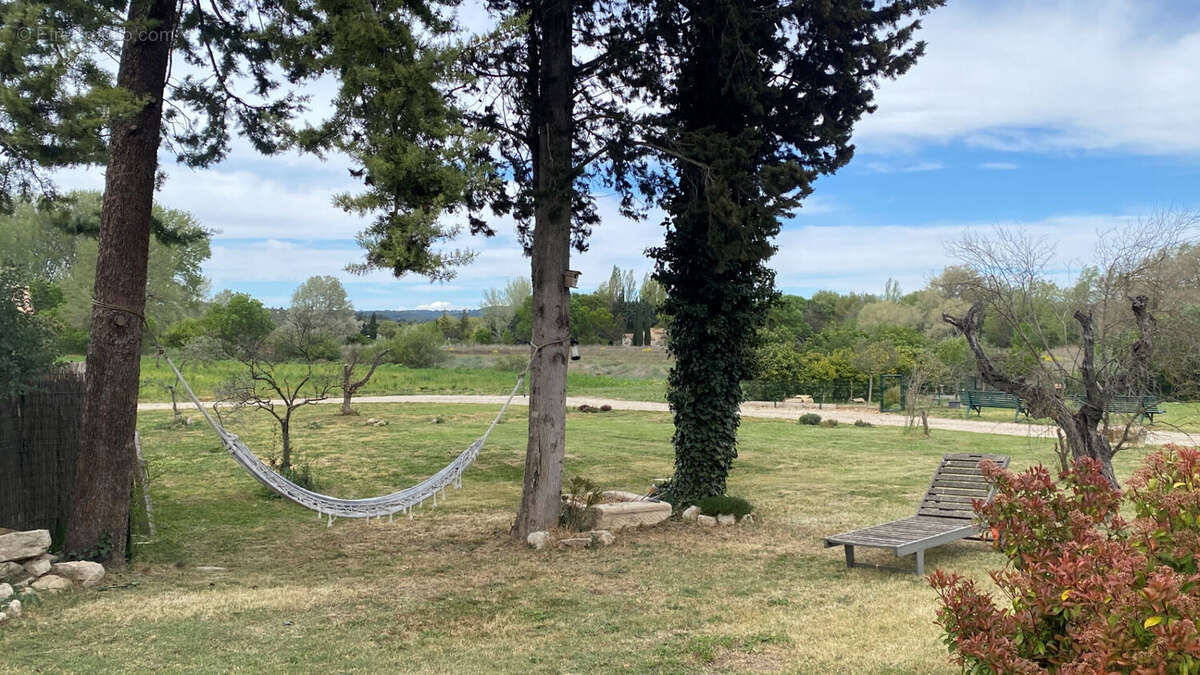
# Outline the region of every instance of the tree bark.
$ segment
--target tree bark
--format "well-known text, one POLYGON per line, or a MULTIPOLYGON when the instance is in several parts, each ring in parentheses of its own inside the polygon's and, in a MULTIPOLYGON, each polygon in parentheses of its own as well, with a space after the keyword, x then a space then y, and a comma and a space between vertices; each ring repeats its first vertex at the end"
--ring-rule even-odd
POLYGON ((1099 427, 1109 395, 1100 387, 1094 365, 1095 339, 1091 314, 1077 311, 1074 318, 1080 324, 1082 355, 1080 367, 1080 378, 1084 384, 1086 397, 1078 411, 1072 411, 1065 401, 1047 384, 1032 384, 1023 380, 1012 378, 995 366, 984 350, 977 334, 982 322, 982 305, 976 303, 962 319, 943 314, 943 320, 956 328, 964 335, 974 355, 981 379, 990 386, 1023 399, 1031 416, 1052 418, 1062 432, 1062 436, 1075 459, 1086 457, 1094 459, 1100 463, 1103 475, 1115 487, 1119 487, 1112 464, 1113 449, 1099 427))
POLYGON ((104 563, 122 565, 125 559, 127 526, 135 460, 131 442, 136 426, 142 335, 141 315, 144 311, 151 216, 160 134, 163 96, 175 22, 176 0, 131 0, 117 83, 146 103, 134 116, 113 121, 102 210, 86 371, 87 393, 81 428, 71 517, 64 549, 74 553, 92 553, 104 563))
POLYGON ((279 469, 280 473, 286 473, 291 465, 290 425, 290 419, 292 410, 289 405, 284 417, 280 422, 282 451, 279 469))
POLYGON ((533 317, 531 342, 534 346, 530 371, 529 426, 521 505, 510 535, 521 541, 531 532, 555 528, 561 508, 562 465, 565 450, 566 378, 569 331, 569 292, 562 277, 568 269, 570 254, 572 182, 571 177, 573 125, 572 44, 572 1, 554 0, 543 3, 530 19, 541 40, 535 41, 540 53, 530 55, 536 61, 538 89, 530 121, 537 139, 533 152, 533 177, 536 188, 532 256, 533 317))

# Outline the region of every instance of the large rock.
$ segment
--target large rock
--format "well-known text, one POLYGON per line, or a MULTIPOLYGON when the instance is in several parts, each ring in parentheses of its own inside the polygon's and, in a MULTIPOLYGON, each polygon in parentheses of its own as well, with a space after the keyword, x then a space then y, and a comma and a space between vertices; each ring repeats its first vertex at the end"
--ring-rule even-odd
POLYGON ((0 583, 0 602, 10 597, 15 593, 12 586, 6 583, 0 583))
POLYGON ((546 531, 536 531, 530 533, 527 537, 527 543, 536 550, 541 550, 551 543, 553 539, 552 535, 546 531))
POLYGON ((47 529, 8 533, 0 536, 0 561, 14 561, 37 557, 47 552, 51 544, 51 537, 47 529))
POLYGON ((26 574, 21 564, 14 562, 0 562, 0 581, 11 577, 15 577, 26 574))
POLYGON ((49 573, 51 569, 51 562, 45 557, 39 557, 24 563, 23 567, 26 572, 32 576, 39 577, 49 573))
POLYGON ((701 513, 700 507, 693 505, 683 511, 681 515, 682 520, 691 522, 695 522, 701 513))
POLYGON ((105 569, 100 563, 85 561, 75 561, 53 564, 51 569, 52 573, 66 578, 86 588, 97 585, 105 575, 105 569))
POLYGON ((736 517, 732 514, 718 514, 717 519, 718 523, 723 526, 730 526, 736 524, 736 517))
POLYGON ((32 583, 32 587, 37 590, 52 593, 56 593, 60 591, 70 589, 73 585, 71 580, 65 577, 54 574, 48 574, 39 578, 32 583))
POLYGON ((668 502, 648 499, 638 494, 621 491, 604 491, 604 495, 611 503, 598 504, 592 507, 598 516, 594 528, 612 531, 628 528, 653 525, 668 519, 672 512, 672 506, 668 502))
POLYGON ((6 610, 9 617, 16 618, 20 616, 22 612, 22 604, 20 600, 13 599, 10 603, 6 610))
POLYGON ((717 524, 717 519, 711 516, 701 515, 697 519, 698 524, 705 527, 715 527, 717 524))

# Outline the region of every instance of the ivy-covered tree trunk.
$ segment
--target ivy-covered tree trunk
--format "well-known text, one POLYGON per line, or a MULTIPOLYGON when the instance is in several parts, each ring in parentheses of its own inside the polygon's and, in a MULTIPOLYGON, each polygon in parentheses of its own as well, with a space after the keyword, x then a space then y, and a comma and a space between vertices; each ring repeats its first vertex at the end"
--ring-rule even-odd
POLYGON ((529 52, 535 55, 537 91, 530 127, 536 135, 532 160, 536 192, 532 249, 532 342, 535 346, 530 369, 529 423, 521 505, 510 534, 521 541, 531 532, 555 528, 561 508, 562 467, 565 450, 567 344, 570 336, 569 292, 563 281, 569 265, 571 233, 573 107, 572 58, 572 1, 555 0, 543 3, 531 19, 540 42, 529 52))
POLYGON ((740 381, 751 373, 753 347, 774 294, 774 272, 767 266, 781 219, 799 206, 817 175, 834 171, 849 161, 854 149, 849 143, 853 124, 872 107, 872 89, 877 79, 905 72, 923 48, 909 43, 918 24, 907 16, 940 4, 942 0, 895 0, 889 3, 864 3, 859 0, 783 3, 767 0, 684 0, 656 5, 660 41, 678 69, 666 94, 660 145, 673 164, 675 183, 665 193, 669 229, 663 246, 652 252, 657 262, 655 275, 668 293, 663 312, 670 316, 670 347, 676 358, 669 380, 668 397, 675 416, 676 473, 667 491, 676 507, 723 491, 736 451, 740 381))
POLYGON ((132 441, 136 423, 142 340, 141 316, 144 312, 153 196, 159 146, 163 96, 175 22, 176 0, 132 0, 118 74, 118 85, 145 102, 135 115, 116 120, 112 125, 99 237, 99 247, 86 371, 87 393, 81 429, 72 510, 64 548, 69 552, 88 553, 109 564, 123 564, 135 458, 132 441))
MULTIPOLYGON (((756 336, 773 293, 774 273, 763 264, 773 250, 769 240, 779 229, 772 215, 759 207, 754 177, 760 158, 747 113, 764 77, 752 48, 763 36, 748 34, 741 4, 727 0, 708 0, 693 7, 690 41, 680 65, 677 99, 671 113, 679 128, 679 146, 687 148, 687 157, 676 162, 678 182, 667 208, 671 218, 663 247, 656 252, 659 279, 668 290, 664 311, 670 316, 670 345, 676 361, 668 377, 668 397, 675 419, 675 474, 668 489, 676 507, 725 492, 727 477, 735 457, 742 381, 750 372, 756 336)), ((758 24, 758 30, 771 30, 770 24, 758 24)))

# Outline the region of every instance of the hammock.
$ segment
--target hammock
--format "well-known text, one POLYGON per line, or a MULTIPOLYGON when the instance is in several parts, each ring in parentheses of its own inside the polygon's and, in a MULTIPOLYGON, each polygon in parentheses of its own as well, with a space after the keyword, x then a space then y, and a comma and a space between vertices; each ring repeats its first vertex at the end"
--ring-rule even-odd
POLYGON ((190 398, 220 438, 223 445, 243 469, 270 490, 304 507, 317 512, 318 517, 327 516, 331 525, 334 517, 367 518, 388 516, 389 520, 395 513, 407 513, 412 519, 412 510, 429 499, 436 508, 438 492, 443 494, 447 487, 461 487, 462 475, 477 457, 484 444, 516 395, 526 375, 521 374, 509 396, 483 435, 473 443, 444 468, 417 485, 382 496, 359 499, 341 499, 317 493, 299 486, 265 465, 235 434, 225 429, 209 412, 195 394, 177 367, 164 352, 163 356, 190 398))

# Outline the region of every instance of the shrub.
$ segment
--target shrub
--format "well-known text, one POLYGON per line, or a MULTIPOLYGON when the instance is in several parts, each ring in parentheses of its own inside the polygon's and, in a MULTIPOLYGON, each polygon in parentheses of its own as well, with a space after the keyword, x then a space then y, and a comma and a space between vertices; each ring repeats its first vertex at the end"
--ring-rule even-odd
POLYGON ((703 515, 714 516, 722 514, 731 514, 740 519, 752 511, 752 505, 746 500, 739 497, 724 495, 716 495, 703 498, 697 503, 703 515))
POLYGON ((1200 635, 1195 622, 1200 613, 1200 576, 1197 572, 1196 551, 1200 549, 1200 450, 1169 446, 1149 456, 1124 494, 1108 485, 1096 460, 1080 459, 1056 486, 1045 467, 1036 467, 1016 475, 986 465, 985 474, 996 484, 996 498, 989 504, 976 503, 977 514, 1010 564, 990 575, 1007 598, 998 609, 989 593, 979 590, 974 581, 937 570, 929 577, 941 600, 937 621, 943 627, 952 659, 969 672, 1200 672, 1200 635), (1130 503, 1136 519, 1127 523, 1118 513, 1124 499, 1130 503))
POLYGON ((450 357, 441 348, 444 338, 434 322, 403 327, 388 342, 391 358, 395 362, 411 368, 428 368, 438 366, 450 357))
POLYGON ((822 418, 819 414, 813 413, 807 413, 802 415, 798 419, 798 423, 805 425, 816 425, 820 424, 822 418))
POLYGON ((505 354, 496 360, 493 367, 499 371, 505 372, 520 373, 525 369, 529 362, 529 356, 521 354, 505 354))
POLYGON ((900 407, 902 403, 901 391, 899 385, 894 385, 887 388, 883 394, 883 406, 888 409, 893 408, 900 407))
POLYGON ((857 419, 854 423, 854 427, 873 427, 873 424, 861 419, 857 419))
POLYGON ((592 507, 602 502, 603 498, 603 492, 594 482, 579 476, 574 476, 567 482, 566 491, 562 498, 562 504, 559 520, 559 526, 575 531, 585 531, 593 529, 597 519, 597 513, 592 507))
POLYGON ((833 418, 827 418, 820 421, 819 426, 829 428, 837 427, 838 423, 838 420, 833 418))
POLYGON ((471 341, 480 345, 492 345, 495 340, 491 330, 486 327, 480 327, 471 334, 471 341))

